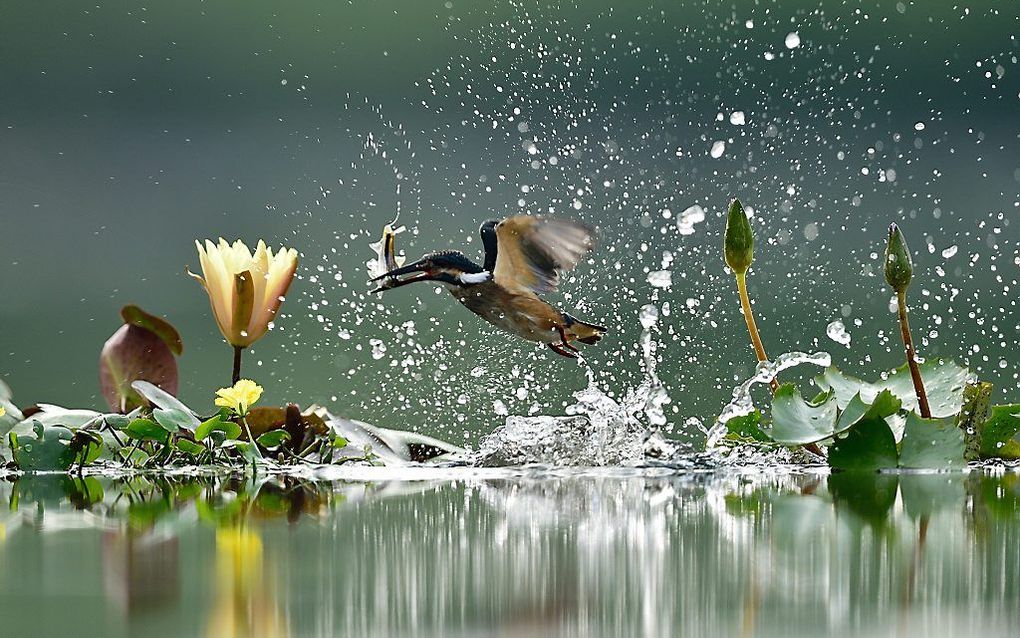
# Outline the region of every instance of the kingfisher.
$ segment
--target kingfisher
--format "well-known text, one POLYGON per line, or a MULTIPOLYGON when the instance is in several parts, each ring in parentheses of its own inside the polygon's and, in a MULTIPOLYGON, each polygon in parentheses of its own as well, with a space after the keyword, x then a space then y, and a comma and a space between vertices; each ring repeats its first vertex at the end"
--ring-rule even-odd
POLYGON ((591 228, 579 222, 553 217, 522 215, 483 222, 479 230, 484 250, 484 264, 479 266, 459 251, 445 250, 429 253, 413 263, 392 269, 370 280, 381 284, 372 292, 379 292, 417 282, 430 281, 442 283, 458 302, 494 326, 523 339, 544 344, 561 356, 576 359, 580 351, 572 342, 594 345, 608 332, 605 327, 580 320, 544 301, 539 295, 556 291, 560 281, 560 272, 572 270, 594 246, 595 233, 591 228))

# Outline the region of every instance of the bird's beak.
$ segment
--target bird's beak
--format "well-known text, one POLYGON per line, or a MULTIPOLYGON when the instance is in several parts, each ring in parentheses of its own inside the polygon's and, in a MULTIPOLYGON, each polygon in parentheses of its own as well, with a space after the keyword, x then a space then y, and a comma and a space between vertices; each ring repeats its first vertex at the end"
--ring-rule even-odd
POLYGON ((425 260, 420 260, 392 270, 370 280, 373 282, 381 281, 378 287, 370 292, 380 292, 412 283, 423 281, 435 280, 436 278, 428 272, 428 267, 425 260), (403 279, 398 278, 404 275, 408 275, 413 273, 420 273, 415 276, 407 277, 403 279))

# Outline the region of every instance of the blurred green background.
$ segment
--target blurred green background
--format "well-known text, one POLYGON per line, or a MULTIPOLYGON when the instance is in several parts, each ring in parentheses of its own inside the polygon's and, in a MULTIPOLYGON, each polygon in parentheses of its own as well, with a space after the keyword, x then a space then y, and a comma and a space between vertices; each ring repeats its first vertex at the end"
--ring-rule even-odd
POLYGON ((376 300, 365 295, 367 247, 397 210, 414 233, 399 238, 408 253, 455 246, 477 254, 476 228, 484 219, 522 212, 574 215, 600 227, 601 245, 554 298, 578 315, 611 326, 611 337, 585 354, 601 387, 619 396, 640 382, 637 312, 648 302, 660 307, 660 373, 672 397, 670 431, 679 436, 700 436, 690 418, 711 419, 755 362, 720 253, 721 213, 732 195, 754 209, 758 245, 750 285, 769 352, 827 349, 842 368, 866 376, 901 363, 900 345, 878 262, 887 223, 900 221, 915 253, 914 326, 922 354, 962 360, 1017 401, 1017 209, 1020 184, 1017 5, 985 1, 962 7, 920 2, 632 3, 300 2, 177 2, 169 3, 6 3, 0 15, 0 286, 0 372, 20 402, 99 407, 96 361, 103 340, 119 326, 118 308, 131 302, 169 318, 184 334, 181 397, 195 408, 211 407, 212 391, 229 380, 230 352, 215 330, 204 294, 183 270, 197 265, 193 239, 220 236, 292 246, 302 253, 300 273, 274 330, 247 356, 245 372, 267 387, 267 402, 317 402, 347 416, 470 442, 502 421, 500 401, 509 413, 559 413, 586 381, 584 368, 491 330, 443 293, 407 287, 376 300), (676 217, 697 204, 708 218, 682 235, 676 217), (840 319, 853 339, 848 347, 826 338, 826 326, 840 319), (654 289, 646 273, 671 269, 671 288, 654 289))

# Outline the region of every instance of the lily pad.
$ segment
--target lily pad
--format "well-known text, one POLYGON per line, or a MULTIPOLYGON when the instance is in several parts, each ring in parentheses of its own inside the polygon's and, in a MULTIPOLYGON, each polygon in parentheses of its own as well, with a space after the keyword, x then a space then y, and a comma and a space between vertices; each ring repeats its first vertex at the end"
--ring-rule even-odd
MULTIPOLYGON (((917 409, 917 400, 908 366, 904 365, 890 373, 887 379, 870 383, 843 373, 834 367, 827 368, 816 380, 816 384, 825 391, 832 390, 836 397, 838 406, 842 409, 846 408, 856 394, 866 403, 872 403, 881 391, 888 390, 902 401, 903 409, 912 411, 917 409)), ((959 414, 963 401, 963 394, 968 378, 968 370, 951 361, 929 360, 919 366, 933 418, 944 418, 959 414)))
POLYGON ((812 402, 804 400, 798 388, 793 383, 782 384, 775 394, 772 405, 772 424, 764 432, 777 442, 786 445, 802 445, 826 439, 833 435, 838 413, 835 395, 831 392, 826 393, 818 401, 812 402))
POLYGON ((197 441, 201 441, 209 437, 215 431, 222 432, 225 436, 225 438, 230 440, 237 439, 241 433, 241 427, 232 421, 224 420, 219 413, 211 418, 201 423, 195 430, 194 435, 197 441))
POLYGON ((290 438, 289 434, 286 430, 280 429, 269 431, 257 437, 257 441, 260 446, 269 449, 275 449, 290 438))
POLYGON ((980 442, 979 453, 982 458, 993 458, 1020 459, 1020 440, 1016 437, 1020 431, 1020 404, 995 406, 991 409, 989 417, 980 428, 980 442))
POLYGON ((154 420, 170 433, 175 433, 182 429, 190 430, 193 418, 195 416, 178 409, 166 409, 158 408, 152 411, 154 420))
POLYGON ((964 466, 964 435, 952 419, 925 419, 912 412, 907 415, 900 457, 900 466, 905 468, 944 469, 958 468, 964 466))
POLYGON ((756 410, 749 414, 729 419, 726 423, 727 432, 726 439, 736 440, 764 442, 772 442, 772 440, 764 431, 761 426, 762 414, 756 410))
POLYGON ((151 404, 156 407, 166 410, 178 410, 188 415, 188 419, 189 427, 185 428, 193 431, 199 426, 200 422, 198 418, 194 415, 193 411, 172 395, 158 387, 146 381, 135 381, 130 386, 151 404))
POLYGON ((140 418, 132 421, 122 430, 126 435, 136 440, 149 441, 155 441, 161 443, 165 443, 169 435, 168 431, 155 421, 148 419, 140 418))
POLYGON ((896 468, 898 464, 898 453, 894 436, 887 422, 882 418, 869 418, 857 422, 844 436, 836 437, 829 451, 828 460, 831 468, 843 470, 872 471, 896 468))
POLYGON ((12 432, 9 437, 15 463, 21 471, 65 471, 70 468, 76 457, 76 452, 68 445, 73 434, 69 429, 56 426, 47 426, 37 421, 32 424, 32 436, 20 436, 12 432))

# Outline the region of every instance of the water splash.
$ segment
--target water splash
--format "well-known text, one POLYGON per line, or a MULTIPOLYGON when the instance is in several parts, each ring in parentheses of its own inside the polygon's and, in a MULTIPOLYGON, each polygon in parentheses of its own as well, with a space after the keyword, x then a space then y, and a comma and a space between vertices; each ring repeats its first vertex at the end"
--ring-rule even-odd
POLYGON ((711 449, 716 446, 726 433, 726 422, 733 418, 750 414, 755 408, 751 394, 752 387, 757 384, 768 384, 777 377, 779 373, 787 369, 806 363, 827 367, 831 365, 831 357, 829 353, 821 351, 812 354, 801 352, 795 352, 785 353, 773 360, 759 363, 753 375, 733 389, 732 400, 723 408, 716 422, 710 430, 708 436, 707 447, 711 449))
POLYGON ((573 395, 576 402, 565 409, 566 416, 509 416, 503 426, 481 440, 478 459, 480 465, 516 465, 538 463, 562 466, 603 466, 639 462, 647 458, 665 458, 675 453, 674 446, 664 439, 658 430, 667 423, 664 407, 671 400, 656 372, 656 340, 652 337, 659 318, 658 307, 647 303, 638 315, 643 328, 639 341, 645 375, 641 385, 630 389, 619 402, 605 392, 596 381, 594 371, 585 364, 588 386, 573 395))

